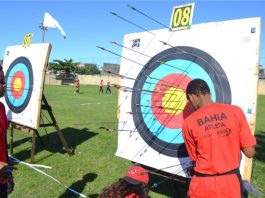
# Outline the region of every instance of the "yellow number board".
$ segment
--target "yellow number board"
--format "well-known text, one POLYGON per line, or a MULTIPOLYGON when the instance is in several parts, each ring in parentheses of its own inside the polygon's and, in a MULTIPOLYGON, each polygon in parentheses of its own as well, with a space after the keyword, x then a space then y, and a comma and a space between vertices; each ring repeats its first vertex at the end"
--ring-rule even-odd
POLYGON ((187 4, 175 7, 173 9, 170 26, 172 30, 175 30, 186 29, 190 27, 192 23, 193 12, 195 3, 189 3, 191 4, 187 4))
POLYGON ((29 33, 25 34, 23 42, 23 46, 26 47, 28 47, 30 44, 31 39, 33 35, 32 33, 29 33))

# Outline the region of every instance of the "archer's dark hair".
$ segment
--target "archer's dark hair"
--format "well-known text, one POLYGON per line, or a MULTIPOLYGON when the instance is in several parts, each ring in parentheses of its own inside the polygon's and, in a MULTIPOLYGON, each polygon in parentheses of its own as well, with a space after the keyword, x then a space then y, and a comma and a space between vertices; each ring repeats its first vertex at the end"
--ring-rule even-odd
POLYGON ((190 81, 188 85, 186 91, 187 97, 189 100, 188 94, 193 94, 198 96, 199 95, 205 95, 209 93, 210 93, 210 91, 209 87, 205 81, 201 79, 192 79, 194 80, 190 81))
POLYGON ((0 64, 0 70, 1 72, 3 68, 0 64))
POLYGON ((136 194, 136 197, 142 198, 146 198, 150 197, 148 195, 149 190, 147 185, 144 183, 140 183, 135 185, 131 184, 123 179, 119 179, 118 181, 114 183, 110 186, 103 189, 103 192, 96 198, 123 198, 134 193, 136 194))

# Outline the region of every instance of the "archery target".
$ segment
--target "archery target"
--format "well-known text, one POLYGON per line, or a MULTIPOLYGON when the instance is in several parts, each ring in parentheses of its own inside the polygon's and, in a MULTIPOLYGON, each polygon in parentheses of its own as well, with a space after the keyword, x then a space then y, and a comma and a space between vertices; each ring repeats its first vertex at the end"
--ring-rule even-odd
MULTIPOLYGON (((185 169, 191 165, 184 143, 181 129, 183 120, 193 111, 186 97, 185 91, 188 83, 194 78, 203 78, 208 84, 212 95, 213 101, 217 102, 237 105, 243 109, 248 120, 252 120, 255 115, 255 109, 257 93, 257 67, 259 53, 260 31, 260 18, 243 19, 194 25, 189 29, 180 31, 170 31, 163 29, 146 32, 128 34, 124 36, 122 56, 119 75, 123 76, 120 87, 119 96, 119 123, 118 146, 116 155, 125 159, 181 176, 188 177, 185 169), (138 45, 133 45, 137 39, 138 45)), ((244 166, 243 160, 240 166, 244 166)))
POLYGON ((185 92, 187 85, 192 79, 199 78, 205 79, 210 86, 214 101, 231 104, 231 92, 229 83, 225 73, 219 63, 212 57, 208 54, 198 49, 192 47, 179 46, 162 51, 156 55, 147 63, 139 74, 134 85, 134 90, 142 90, 137 92, 132 92, 132 109, 133 119, 136 127, 144 141, 151 147, 159 152, 172 157, 188 157, 184 144, 181 132, 181 122, 193 111, 187 103, 185 92))
POLYGON ((11 46, 7 47, 5 53, 3 63, 3 68, 5 75, 6 86, 6 90, 5 97, 1 99, 4 104, 6 108, 6 112, 8 120, 15 123, 35 129, 39 128, 39 122, 40 116, 42 95, 43 89, 45 70, 48 62, 48 58, 51 50, 51 45, 46 43, 40 44, 32 44, 26 48, 21 45, 17 46, 11 46))
POLYGON ((31 64, 29 60, 25 57, 19 57, 12 62, 5 75, 5 81, 8 86, 9 84, 9 86, 6 90, 5 99, 8 106, 10 110, 16 113, 21 113, 27 106, 30 100, 32 92, 33 82, 33 73, 31 64))

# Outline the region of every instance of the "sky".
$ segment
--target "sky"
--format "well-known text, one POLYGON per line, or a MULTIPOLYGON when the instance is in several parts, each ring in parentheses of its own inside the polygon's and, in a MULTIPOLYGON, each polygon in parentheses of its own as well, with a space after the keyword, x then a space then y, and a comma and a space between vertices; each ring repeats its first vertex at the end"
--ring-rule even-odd
POLYGON ((112 15, 110 12, 114 12, 125 19, 148 30, 153 30, 165 28, 159 24, 142 15, 128 7, 128 5, 132 6, 163 24, 169 27, 173 8, 183 4, 195 2, 193 18, 193 25, 202 23, 223 21, 230 20, 253 17, 261 17, 261 23, 260 58, 259 65, 265 65, 265 25, 263 25, 265 18, 265 0, 253 1, 241 1, 237 0, 233 1, 208 1, 204 0, 194 1, 160 0, 138 0, 130 1, 114 0, 96 1, 84 0, 80 1, 68 0, 29 0, 25 1, 21 0, 12 0, 6 1, 0 0, 0 6, 1 10, 0 15, 0 59, 3 59, 6 46, 21 45, 26 33, 34 33, 30 43, 42 43, 42 30, 38 27, 44 18, 44 13, 48 12, 53 18, 57 20, 64 30, 66 34, 66 39, 63 38, 59 30, 55 28, 49 28, 45 33, 44 42, 52 43, 52 49, 49 60, 51 62, 56 59, 72 59, 76 62, 97 64, 100 69, 104 63, 120 63, 120 57, 116 55, 100 50, 95 46, 100 46, 121 55, 121 48, 109 42, 112 41, 122 44, 124 35, 129 33, 142 32, 140 28, 112 15))

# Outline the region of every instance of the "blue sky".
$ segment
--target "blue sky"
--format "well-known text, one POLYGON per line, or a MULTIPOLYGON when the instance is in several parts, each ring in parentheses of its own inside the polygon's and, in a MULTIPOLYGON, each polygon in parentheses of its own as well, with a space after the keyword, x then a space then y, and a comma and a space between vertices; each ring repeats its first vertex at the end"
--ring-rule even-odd
MULTIPOLYGON (((121 55, 121 48, 112 45, 109 41, 115 41, 122 44, 124 34, 144 31, 137 27, 126 22, 110 14, 110 12, 114 12, 128 20, 133 22, 142 27, 149 30, 160 29, 164 27, 130 9, 127 4, 135 7, 149 16, 154 18, 161 23, 168 26, 170 22, 173 7, 188 3, 195 2, 195 8, 193 18, 193 24, 213 22, 261 16, 262 23, 265 18, 265 1, 195 1, 159 0, 153 1, 149 0, 119 1, 108 0, 108 1, 87 1, 59 0, 55 1, 51 0, 42 1, 44 0, 12 1, 14 0, 4 1, 0 0, 0 22, 1 26, 0 31, 0 59, 3 59, 5 48, 9 46, 22 44, 24 35, 29 32, 34 33, 30 43, 38 43, 42 42, 42 33, 38 25, 43 21, 44 16, 44 12, 48 12, 60 23, 67 35, 66 40, 62 37, 59 30, 52 28, 47 31, 45 35, 45 42, 52 43, 52 49, 49 61, 56 59, 72 59, 77 62, 97 63, 100 68, 104 62, 113 63, 120 63, 120 57, 114 55, 100 50, 96 46, 101 46, 121 55)), ((265 32, 265 25, 261 25, 260 65, 265 65, 265 40, 264 36, 265 32)))

